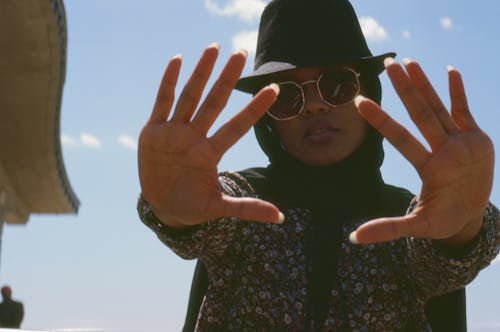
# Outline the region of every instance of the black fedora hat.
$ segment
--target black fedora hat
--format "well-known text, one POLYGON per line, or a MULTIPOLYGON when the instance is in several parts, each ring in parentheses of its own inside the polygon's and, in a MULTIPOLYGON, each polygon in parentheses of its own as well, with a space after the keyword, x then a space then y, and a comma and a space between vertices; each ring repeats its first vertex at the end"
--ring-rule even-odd
POLYGON ((348 63, 354 65, 358 71, 363 72, 369 71, 376 75, 384 70, 383 61, 386 57, 395 57, 396 54, 391 52, 376 56, 372 55, 368 47, 353 7, 347 0, 272 0, 263 11, 260 22, 257 46, 253 73, 239 80, 236 89, 244 92, 255 93, 265 84, 269 83, 270 75, 286 70, 316 66, 332 66, 337 64, 348 63))

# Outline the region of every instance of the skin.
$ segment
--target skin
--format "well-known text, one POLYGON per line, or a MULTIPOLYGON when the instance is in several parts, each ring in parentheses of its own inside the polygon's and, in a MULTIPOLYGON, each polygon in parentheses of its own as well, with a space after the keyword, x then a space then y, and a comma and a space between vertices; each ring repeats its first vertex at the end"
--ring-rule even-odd
MULTIPOLYGON (((282 144, 290 155, 310 166, 320 166, 335 163, 347 157, 362 143, 367 130, 366 122, 358 112, 354 102, 335 107, 330 106, 323 101, 314 82, 302 86, 305 98, 304 109, 299 117, 283 121, 274 120, 274 125, 280 137, 282 144)), ((275 82, 293 81, 299 84, 303 82, 317 79, 326 69, 321 67, 313 67, 295 70, 291 70, 274 76, 275 82)))
MULTIPOLYGON (((200 104, 202 92, 213 69, 218 53, 218 45, 210 45, 204 52, 176 102, 174 92, 181 65, 181 57, 174 57, 167 66, 151 116, 144 126, 139 137, 138 160, 140 182, 143 196, 152 206, 157 218, 170 227, 181 228, 203 223, 215 218, 230 217, 263 222, 282 222, 282 215, 274 204, 257 199, 228 197, 220 191, 216 167, 224 153, 252 127, 274 101, 279 90, 275 85, 265 87, 237 114, 208 138, 207 133, 224 106, 241 73, 245 62, 246 52, 238 51, 231 56, 204 101, 200 104)), ((430 147, 430 151, 405 128, 395 121, 373 101, 359 96, 355 101, 360 115, 386 137, 416 169, 422 180, 422 187, 418 206, 410 215, 392 218, 380 218, 365 223, 350 236, 354 243, 382 242, 410 236, 433 239, 451 246, 461 246, 471 241, 478 233, 482 224, 482 212, 488 202, 492 184, 494 155, 493 145, 490 139, 477 125, 468 107, 460 73, 452 68, 448 72, 451 107, 450 112, 446 109, 416 61, 405 61, 404 67, 389 58, 385 63, 388 76, 410 115, 430 147)), ((314 116, 323 117, 321 112, 314 111, 314 116)))

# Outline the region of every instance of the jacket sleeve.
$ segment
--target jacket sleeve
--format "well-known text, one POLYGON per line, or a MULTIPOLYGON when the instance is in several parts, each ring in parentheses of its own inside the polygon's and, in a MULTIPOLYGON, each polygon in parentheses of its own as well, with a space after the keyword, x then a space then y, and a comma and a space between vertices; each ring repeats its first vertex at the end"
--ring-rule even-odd
MULTIPOLYGON (((137 207, 139 216, 143 223, 156 233, 159 239, 178 255, 184 259, 205 258, 211 257, 212 258, 221 256, 225 251, 229 244, 233 241, 242 221, 237 218, 231 217, 227 217, 208 221, 202 224, 182 229, 174 229, 162 223, 154 214, 149 203, 145 201, 141 194, 137 207)), ((237 173, 231 172, 227 172, 219 174, 219 182, 221 187, 221 191, 226 195, 236 197, 244 197, 255 196, 253 190, 245 179, 237 173)))
MULTIPOLYGON (((489 265, 499 252, 500 238, 500 212, 491 202, 483 212, 483 226, 480 232, 470 244, 458 250, 453 250, 440 246, 438 242, 428 239, 407 238, 410 268, 417 290, 424 301, 432 297, 455 290, 464 286, 472 281, 482 269, 489 265)), ((416 206, 416 199, 410 205, 409 212, 416 206)))

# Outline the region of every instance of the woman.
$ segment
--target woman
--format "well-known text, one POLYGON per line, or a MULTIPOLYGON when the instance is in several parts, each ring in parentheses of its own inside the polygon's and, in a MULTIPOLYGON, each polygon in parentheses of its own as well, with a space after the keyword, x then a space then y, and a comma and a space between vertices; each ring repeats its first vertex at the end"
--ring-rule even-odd
POLYGON ((352 7, 345 0, 274 0, 265 8, 261 19, 254 74, 239 80, 246 55, 242 50, 233 54, 206 98, 197 109, 204 88, 216 60, 219 45, 211 45, 205 51, 178 99, 170 118, 181 57, 174 57, 167 66, 151 117, 142 130, 139 142, 139 170, 142 192, 138 207, 141 220, 181 257, 201 259, 208 270, 208 287, 197 323, 198 331, 371 331, 430 330, 423 308, 428 298, 463 287, 496 256, 498 210, 488 203, 493 173, 493 146, 487 135, 479 129, 468 110, 460 75, 454 68, 449 69, 451 116, 446 110, 416 62, 405 61, 406 72, 393 60, 394 52, 373 57, 367 46, 352 7), (217 174, 217 164, 223 153, 254 125, 257 139, 270 161, 269 167, 217 174), (379 169, 383 160, 382 136, 386 137, 414 166, 422 179, 422 189, 417 198, 404 189, 384 184, 379 169), (414 121, 431 147, 430 152, 404 128, 393 120, 379 107, 381 96, 378 74, 385 69, 414 121), (238 89, 254 94, 252 101, 210 137, 206 134, 220 113, 235 84, 238 89))

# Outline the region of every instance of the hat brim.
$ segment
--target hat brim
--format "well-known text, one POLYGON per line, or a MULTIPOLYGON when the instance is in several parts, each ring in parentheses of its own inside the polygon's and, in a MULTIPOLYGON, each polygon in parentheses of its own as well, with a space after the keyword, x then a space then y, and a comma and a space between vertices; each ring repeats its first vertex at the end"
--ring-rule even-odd
POLYGON ((250 75, 240 78, 234 89, 244 92, 253 94, 257 92, 265 85, 271 83, 271 76, 277 73, 299 68, 303 68, 315 66, 332 66, 344 63, 348 63, 353 64, 356 70, 362 73, 367 71, 378 76, 385 68, 383 62, 385 58, 390 57, 394 58, 397 54, 393 52, 389 52, 376 56, 358 58, 348 57, 338 57, 334 59, 331 58, 324 61, 319 60, 313 61, 309 64, 300 64, 300 65, 284 62, 273 61, 265 63, 259 67, 250 75))

